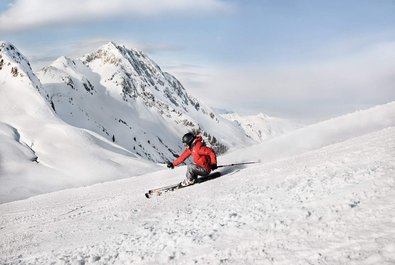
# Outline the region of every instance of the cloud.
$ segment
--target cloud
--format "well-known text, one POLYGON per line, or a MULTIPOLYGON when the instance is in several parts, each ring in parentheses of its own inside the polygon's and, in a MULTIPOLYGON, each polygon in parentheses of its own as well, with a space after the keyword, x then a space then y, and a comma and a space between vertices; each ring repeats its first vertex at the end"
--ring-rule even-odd
POLYGON ((202 72, 205 68, 188 70, 192 71, 196 70, 195 75, 185 74, 182 70, 176 71, 176 76, 180 78, 183 84, 197 97, 202 99, 212 106, 223 107, 231 109, 241 109, 258 112, 265 109, 284 110, 288 115, 293 112, 305 117, 320 114, 326 116, 355 110, 355 106, 371 106, 395 100, 395 41, 372 45, 351 54, 338 55, 334 58, 318 59, 311 61, 268 66, 260 65, 247 65, 213 67, 208 71, 202 72))
POLYGON ((4 13, 0 14, 0 31, 9 31, 24 30, 42 26, 50 26, 56 24, 67 24, 122 16, 128 18, 176 14, 189 15, 212 13, 229 9, 231 5, 221 0, 201 0, 197 1, 181 0, 113 0, 109 1, 95 0, 16 0, 4 13))

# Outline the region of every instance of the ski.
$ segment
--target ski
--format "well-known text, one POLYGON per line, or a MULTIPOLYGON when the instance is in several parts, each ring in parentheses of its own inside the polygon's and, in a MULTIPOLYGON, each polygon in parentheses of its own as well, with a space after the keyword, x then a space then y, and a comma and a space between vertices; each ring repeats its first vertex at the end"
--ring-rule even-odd
POLYGON ((179 184, 175 184, 168 186, 163 187, 150 190, 146 193, 145 192, 145 197, 148 198, 150 198, 154 196, 160 196, 164 193, 176 190, 177 189, 183 188, 183 186, 181 186, 181 183, 177 183, 179 184))
MULTIPOLYGON (((181 183, 163 187, 150 190, 144 194, 146 198, 150 198, 156 196, 160 196, 165 193, 177 190, 181 188, 188 187, 188 186, 181 186, 181 183)), ((190 185, 189 186, 191 186, 195 184, 199 184, 219 177, 223 175, 229 174, 229 170, 226 170, 221 172, 217 171, 213 173, 212 173, 205 177, 198 178, 194 184, 190 185)), ((258 163, 260 163, 260 161, 252 161, 248 162, 244 162, 231 164, 223 165, 219 165, 218 168, 222 168, 225 167, 227 168, 235 166, 240 166, 258 163)))
POLYGON ((202 183, 206 181, 214 179, 221 176, 221 173, 219 172, 215 172, 205 177, 199 178, 198 178, 194 184, 186 186, 182 186, 181 183, 171 185, 154 189, 150 190, 144 194, 147 199, 154 197, 155 196, 160 196, 165 193, 188 187, 193 185, 202 183))

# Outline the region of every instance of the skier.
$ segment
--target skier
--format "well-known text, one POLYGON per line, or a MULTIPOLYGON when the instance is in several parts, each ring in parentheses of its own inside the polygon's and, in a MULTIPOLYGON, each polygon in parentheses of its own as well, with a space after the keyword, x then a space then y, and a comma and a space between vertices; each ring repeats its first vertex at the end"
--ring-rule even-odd
POLYGON ((213 149, 206 146, 203 141, 201 136, 196 136, 192 133, 187 133, 182 137, 182 141, 186 148, 182 155, 174 161, 167 164, 167 167, 172 169, 185 161, 188 157, 192 155, 194 162, 193 164, 189 164, 187 168, 186 177, 181 183, 181 186, 186 186, 194 184, 198 176, 206 176, 213 170, 217 169, 217 162, 216 155, 213 149))

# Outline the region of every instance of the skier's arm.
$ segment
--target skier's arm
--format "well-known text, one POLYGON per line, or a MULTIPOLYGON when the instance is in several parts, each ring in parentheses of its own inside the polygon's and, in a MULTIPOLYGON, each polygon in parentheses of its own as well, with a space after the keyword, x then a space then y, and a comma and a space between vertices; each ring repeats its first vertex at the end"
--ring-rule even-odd
POLYGON ((210 150, 210 154, 209 154, 212 167, 213 166, 215 166, 211 168, 213 169, 217 169, 217 158, 215 153, 213 149, 209 148, 210 150))
POLYGON ((185 161, 191 154, 191 152, 189 148, 185 148, 187 149, 181 154, 179 158, 178 158, 173 162, 171 163, 175 166, 177 166, 185 161))

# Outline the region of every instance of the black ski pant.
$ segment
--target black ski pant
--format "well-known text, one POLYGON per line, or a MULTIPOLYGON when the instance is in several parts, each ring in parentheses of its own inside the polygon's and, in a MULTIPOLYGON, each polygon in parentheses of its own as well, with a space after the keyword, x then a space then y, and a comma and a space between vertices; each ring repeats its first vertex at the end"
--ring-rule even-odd
POLYGON ((202 167, 195 164, 189 164, 187 168, 186 177, 186 181, 187 181, 189 185, 194 183, 196 180, 198 176, 207 176, 209 173, 210 172, 206 169, 202 167))

